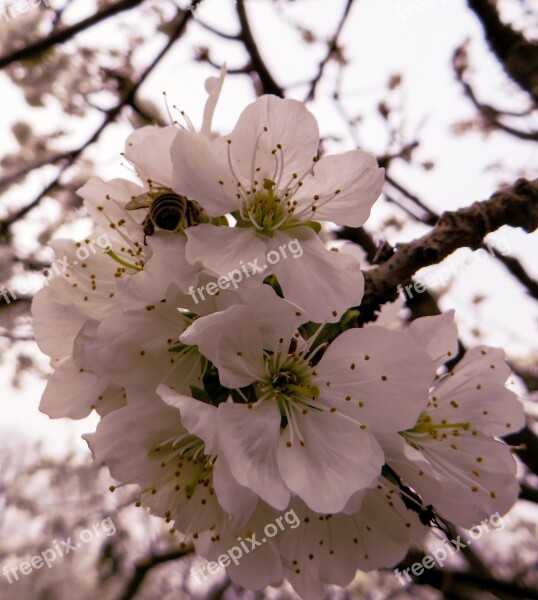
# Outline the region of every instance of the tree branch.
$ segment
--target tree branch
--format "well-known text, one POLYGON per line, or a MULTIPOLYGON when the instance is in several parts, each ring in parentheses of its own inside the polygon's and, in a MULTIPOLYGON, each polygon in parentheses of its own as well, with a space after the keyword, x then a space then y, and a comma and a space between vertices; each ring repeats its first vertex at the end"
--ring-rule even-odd
POLYGON ((188 547, 184 549, 175 550, 159 555, 151 555, 145 558, 136 564, 134 572, 126 587, 122 593, 117 600, 132 600, 137 594, 149 572, 155 567, 164 563, 180 559, 192 553, 194 548, 188 547))
POLYGON ((534 41, 529 41, 520 33, 501 21, 497 8, 488 0, 468 0, 468 5, 480 20, 490 47, 509 76, 524 90, 528 92, 536 103, 538 103, 538 43, 534 41))
POLYGON ((145 0, 119 0, 106 8, 78 22, 73 25, 53 33, 46 38, 39 40, 11 53, 4 56, 0 57, 0 69, 1 69, 15 62, 32 57, 58 44, 64 43, 79 33, 119 13, 133 8, 141 4, 145 0))
POLYGON ((365 273, 365 293, 360 308, 362 323, 372 321, 382 304, 395 299, 397 295, 397 286, 408 279, 421 268, 439 263, 457 249, 463 247, 478 249, 481 245, 485 236, 505 225, 522 228, 529 233, 538 228, 538 180, 530 181, 521 178, 513 185, 497 192, 488 201, 476 202, 471 206, 462 209, 443 213, 434 228, 422 237, 410 243, 399 245, 393 255, 381 265, 365 273))
POLYGON ((447 591, 447 584, 465 584, 477 589, 490 591, 507 594, 513 598, 523 598, 531 600, 538 600, 538 590, 512 581, 503 580, 485 576, 475 572, 465 571, 459 571, 433 568, 435 569, 425 570, 421 576, 413 579, 415 584, 428 585, 436 589, 447 591))
POLYGON ((310 88, 305 100, 307 102, 313 99, 318 85, 323 75, 325 67, 328 63, 339 51, 338 39, 344 26, 351 9, 354 0, 347 0, 344 11, 333 36, 328 43, 328 52, 319 64, 317 73, 310 83, 310 88))
POLYGON ((538 438, 534 432, 527 426, 521 430, 508 435, 503 438, 508 444, 519 447, 516 451, 518 456, 526 465, 533 474, 538 474, 538 438))
POLYGON ((508 114, 501 111, 488 104, 485 104, 479 101, 471 85, 466 81, 465 76, 468 66, 468 57, 464 44, 455 50, 453 57, 453 66, 456 77, 458 81, 462 86, 464 92, 486 122, 490 127, 499 129, 519 139, 527 141, 538 141, 538 131, 533 131, 527 132, 507 125, 501 121, 500 117, 508 114))
POLYGON ((54 154, 46 157, 32 164, 7 175, 2 179, 0 179, 0 188, 11 185, 16 182, 16 181, 25 177, 33 171, 66 159, 71 159, 74 151, 66 151, 60 153, 54 154))
POLYGON ((284 97, 284 89, 277 84, 262 58, 260 54, 255 40, 253 36, 245 9, 244 0, 236 0, 236 9, 241 27, 240 39, 243 43, 250 57, 252 65, 252 71, 258 75, 263 89, 263 93, 269 94, 273 94, 280 97, 284 97))
MULTIPOLYGON (((431 226, 435 225, 440 217, 440 215, 431 209, 414 194, 411 192, 400 183, 394 180, 387 171, 385 175, 386 182, 424 212, 424 215, 418 216, 404 206, 401 202, 394 199, 385 191, 385 195, 389 201, 394 202, 399 208, 403 210, 415 220, 431 226)), ((538 301, 538 282, 531 277, 517 258, 494 252, 493 257, 501 263, 519 283, 525 287, 530 296, 538 301)), ((482 243, 481 248, 491 252, 489 246, 482 243)), ((377 160, 381 166, 382 157, 377 160)))
POLYGON ((527 484, 522 484, 520 493, 519 498, 534 503, 538 503, 538 489, 532 487, 527 484))
MULTIPOLYGON (((400 193, 408 199, 425 213, 424 217, 420 220, 426 224, 433 225, 437 222, 439 215, 427 206, 419 199, 417 195, 411 192, 401 184, 394 179, 387 171, 385 177, 386 182, 393 187, 400 193)), ((380 165, 382 166, 381 160, 380 165)))
POLYGON ((538 282, 531 277, 517 258, 496 253, 495 256, 497 260, 503 264, 506 268, 527 290, 530 296, 538 301, 538 282))

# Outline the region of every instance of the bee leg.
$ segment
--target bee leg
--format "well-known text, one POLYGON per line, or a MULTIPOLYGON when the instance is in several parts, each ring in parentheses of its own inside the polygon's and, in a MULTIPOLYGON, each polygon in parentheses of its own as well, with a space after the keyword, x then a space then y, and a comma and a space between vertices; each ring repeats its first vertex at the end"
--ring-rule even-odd
POLYGON ((148 215, 145 219, 142 224, 143 225, 144 239, 144 245, 147 246, 147 242, 146 238, 153 235, 154 231, 155 231, 155 227, 150 215, 148 213, 148 215))

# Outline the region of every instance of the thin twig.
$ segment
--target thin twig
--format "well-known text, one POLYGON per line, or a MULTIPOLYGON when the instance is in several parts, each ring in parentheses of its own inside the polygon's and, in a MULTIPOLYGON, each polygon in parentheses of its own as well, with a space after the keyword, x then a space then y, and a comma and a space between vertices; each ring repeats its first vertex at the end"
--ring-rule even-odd
POLYGON ((188 546, 187 548, 175 550, 163 554, 155 555, 151 555, 136 564, 134 572, 127 585, 117 600, 132 600, 136 596, 149 572, 156 566, 172 561, 178 560, 192 553, 194 548, 188 546))
POLYGON ((119 0, 102 10, 70 26, 51 34, 47 37, 30 44, 22 48, 0 57, 0 69, 1 69, 15 62, 32 57, 43 52, 56 45, 64 43, 79 33, 121 12, 132 9, 141 4, 145 0, 119 0))
POLYGON ((350 13, 354 0, 347 0, 342 16, 338 24, 335 32, 328 44, 328 50, 325 56, 320 62, 318 66, 318 70, 315 76, 311 81, 309 91, 304 101, 307 102, 313 99, 318 85, 323 75, 326 66, 339 50, 338 40, 347 19, 350 13))
MULTIPOLYGON (((0 222, 0 235, 5 232, 16 222, 39 204, 43 198, 53 190, 60 182, 62 175, 85 150, 99 138, 104 129, 116 119, 125 106, 130 106, 134 103, 135 97, 139 89, 184 31, 188 23, 192 17, 191 11, 178 11, 178 21, 176 26, 170 35, 169 40, 158 54, 116 106, 105 112, 106 116, 103 121, 87 141, 78 148, 70 153, 71 159, 71 163, 62 168, 60 172, 57 176, 35 199, 2 222, 0 222)), ((200 0, 196 0, 191 4, 194 6, 200 2, 200 0)))
POLYGON ((284 97, 284 91, 282 87, 277 84, 261 56, 251 30, 244 3, 244 0, 237 0, 236 5, 236 9, 241 27, 240 38, 244 45, 251 59, 252 71, 258 75, 263 89, 263 93, 269 94, 273 94, 280 97, 284 97))

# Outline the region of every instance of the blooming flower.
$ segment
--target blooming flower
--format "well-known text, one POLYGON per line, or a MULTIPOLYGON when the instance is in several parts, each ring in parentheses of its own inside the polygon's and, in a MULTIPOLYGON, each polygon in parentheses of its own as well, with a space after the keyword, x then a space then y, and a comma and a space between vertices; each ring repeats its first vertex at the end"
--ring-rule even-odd
POLYGON ((347 586, 356 575, 357 570, 366 571, 393 566, 403 560, 412 542, 421 542, 427 529, 420 524, 417 515, 407 509, 393 487, 381 476, 373 488, 365 491, 360 507, 351 514, 329 514, 321 515, 313 512, 297 498, 293 499, 290 505, 295 511, 301 522, 301 529, 297 531, 286 529, 275 540, 275 545, 282 558, 286 578, 302 598, 315 600, 324 598, 324 584, 347 586))
POLYGON ((250 589, 261 589, 269 585, 280 585, 284 575, 302 598, 309 599, 323 598, 324 584, 348 585, 358 570, 368 571, 397 564, 406 554, 411 542, 420 543, 428 529, 419 522, 417 514, 407 509, 394 486, 381 476, 372 488, 361 491, 358 506, 351 513, 323 514, 314 512, 297 496, 293 496, 284 515, 263 502, 258 502, 248 521, 240 527, 226 520, 220 528, 202 533, 195 541, 196 551, 209 560, 215 561, 242 541, 249 552, 243 552, 238 562, 231 562, 226 568, 228 576, 235 582, 250 589))
POLYGON ((145 404, 128 405, 115 411, 103 418, 94 434, 84 436, 91 448, 96 461, 106 463, 113 477, 122 483, 134 483, 140 486, 140 503, 150 508, 153 513, 174 522, 176 528, 182 532, 194 534, 220 526, 226 516, 215 493, 216 489, 229 504, 234 497, 238 506, 244 510, 249 503, 252 507, 257 501, 250 491, 238 485, 228 473, 225 462, 217 458, 217 431, 215 415, 216 408, 188 397, 177 394, 164 387, 158 390, 164 400, 170 400, 173 406, 166 404, 162 401, 145 404), (245 496, 245 503, 241 503, 240 498, 245 496))
POLYGON ((277 276, 285 297, 303 307, 312 321, 336 320, 348 307, 359 304, 363 290, 363 281, 353 258, 342 254, 329 254, 309 224, 313 220, 358 226, 363 224, 380 193, 383 182, 383 170, 378 168, 375 158, 359 149, 341 155, 318 158, 319 132, 315 118, 300 102, 264 95, 244 110, 231 135, 212 140, 191 131, 179 131, 171 146, 173 169, 173 189, 198 203, 212 218, 231 213, 237 220, 237 227, 229 228, 206 223, 188 229, 187 260, 198 261, 221 276, 237 267, 240 261, 257 259, 263 263, 266 256, 296 237, 305 251, 301 260, 274 265, 272 270, 277 276))
POLYGON ((42 351, 51 357, 55 371, 49 379, 39 408, 53 418, 63 417, 84 418, 96 407, 103 415, 118 404, 118 396, 123 397, 121 390, 97 378, 90 372, 86 371, 73 355, 75 340, 87 323, 92 320, 102 320, 113 311, 118 282, 141 271, 151 252, 142 245, 142 233, 139 226, 116 199, 132 192, 135 184, 122 180, 115 180, 106 184, 94 177, 79 192, 83 198, 85 206, 97 225, 89 238, 77 243, 67 240, 54 240, 51 244, 58 260, 64 264, 63 272, 49 281, 47 285, 36 294, 32 305, 33 323, 36 339, 42 351))
POLYGON ((183 343, 196 345, 201 353, 217 366, 221 383, 228 388, 241 388, 252 385, 254 398, 244 403, 222 403, 218 409, 221 448, 237 481, 250 488, 269 504, 283 510, 288 504, 292 492, 301 497, 311 509, 321 513, 341 511, 355 492, 369 486, 379 474, 385 459, 375 437, 376 431, 397 431, 412 425, 425 405, 429 383, 433 376, 433 363, 408 334, 373 327, 346 331, 333 342, 320 361, 314 366, 308 343, 291 333, 293 329, 281 327, 282 335, 271 345, 264 344, 254 315, 248 306, 233 306, 225 311, 201 318, 194 322, 180 338, 183 343), (393 410, 394 405, 405 406, 405 410, 393 410))
MULTIPOLYGON (((152 267, 151 275, 147 280, 143 271, 121 288, 113 310, 103 320, 89 320, 76 339, 76 355, 78 365, 104 382, 125 388, 129 400, 147 402, 156 397, 156 389, 163 383, 181 393, 190 395, 192 386, 203 387, 202 378, 207 362, 194 345, 187 345, 180 341, 180 336, 199 316, 226 309, 231 305, 250 304, 260 326, 265 343, 273 343, 277 336, 277 325, 285 324, 296 326, 305 320, 305 316, 297 307, 278 297, 271 287, 250 281, 237 290, 223 290, 217 295, 196 304, 190 295, 182 293, 178 287, 183 286, 176 269, 175 275, 166 270, 169 265, 166 253, 163 261, 160 254, 149 260, 147 268, 152 267), (149 285, 156 281, 164 282, 168 274, 170 283, 165 297, 153 296, 155 300, 142 305, 149 285), (164 271, 162 275, 156 274, 160 270, 164 271)), ((192 281, 190 273, 186 285, 192 281)))
MULTIPOLYGON (((120 376, 108 379, 96 376, 95 362, 88 368, 80 353, 73 357, 73 347, 78 336, 78 345, 99 320, 110 325, 121 311, 115 301, 121 296, 124 309, 143 309, 162 300, 170 286, 177 286, 183 291, 197 281, 201 266, 189 264, 184 257, 185 238, 161 231, 147 244, 136 212, 126 209, 130 201, 143 195, 155 185, 169 188, 172 177, 170 145, 178 130, 176 126, 161 128, 150 126, 135 131, 128 139, 124 155, 136 169, 143 185, 123 179, 105 182, 94 176, 77 192, 83 199, 84 206, 96 226, 91 238, 76 244, 68 240, 57 240, 51 243, 58 258, 62 257, 68 266, 63 273, 35 296, 32 308, 36 338, 41 349, 51 357, 55 370, 49 380, 41 402, 41 410, 52 417, 84 418, 95 407, 102 415, 125 403, 123 385, 127 380, 120 376), (101 247, 83 260, 78 259, 77 251, 103 235, 109 244, 104 253, 101 247), (156 252, 159 256, 159 265, 147 261, 156 252), (129 281, 134 274, 139 279, 129 281)), ((211 78, 205 83, 209 93, 202 130, 210 137, 211 120, 225 74, 223 69, 219 78, 211 78)), ((144 356, 145 350, 135 343, 133 352, 123 354, 123 360, 128 355, 144 356)), ((176 362, 176 358, 167 353, 169 345, 156 358, 176 362)), ((149 338, 154 340, 159 331, 158 327, 149 338)), ((194 379, 198 382, 199 367, 194 379)), ((156 386, 167 378, 156 381, 156 386)), ((190 372, 196 371, 191 363, 190 372)), ((143 380, 143 370, 138 380, 143 380)))
MULTIPOLYGON (((469 527, 496 512, 503 514, 514 504, 519 491, 516 476, 516 464, 508 446, 494 438, 517 430, 525 424, 522 406, 515 395, 504 386, 509 373, 502 350, 481 346, 468 351, 455 367, 442 376, 436 378, 430 391, 428 404, 415 425, 396 435, 386 435, 381 440, 389 465, 401 476, 403 481, 418 491, 426 504, 432 504, 443 517, 464 527, 469 527)), ((423 343, 439 366, 457 351, 457 331, 453 321, 453 312, 439 316, 418 319, 411 324, 410 333, 423 343)))

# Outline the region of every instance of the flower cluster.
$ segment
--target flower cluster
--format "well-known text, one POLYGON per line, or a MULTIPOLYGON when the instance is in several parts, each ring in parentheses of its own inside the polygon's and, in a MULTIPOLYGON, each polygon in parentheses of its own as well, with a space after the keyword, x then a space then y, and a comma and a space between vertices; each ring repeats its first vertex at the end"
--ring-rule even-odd
MULTIPOLYGON (((135 168, 139 181, 91 179, 79 192, 95 225, 94 236, 105 231, 112 246, 82 263, 70 260, 71 268, 37 295, 32 308, 38 342, 55 369, 43 394, 41 410, 52 417, 84 418, 94 409, 102 417, 95 433, 85 436, 97 461, 106 463, 115 480, 140 486, 139 502, 192 540, 200 554, 214 561, 240 540, 263 535, 263 526, 291 509, 300 517, 301 526, 283 531, 226 569, 232 580, 256 590, 287 579, 303 598, 321 598, 324 584, 348 585, 357 571, 393 566, 425 535, 427 523, 445 519, 468 528, 494 512, 505 513, 517 498, 516 464, 507 445, 495 438, 522 427, 524 416, 518 399, 504 387, 508 374, 501 350, 484 347, 471 349, 452 369, 444 365, 457 356, 457 333, 452 313, 418 319, 399 331, 376 325, 346 328, 348 310, 360 305, 364 284, 357 260, 349 253, 328 251, 319 236, 322 220, 348 226, 362 226, 381 191, 384 175, 373 157, 361 150, 318 158, 319 134, 315 118, 300 102, 264 95, 246 108, 229 136, 216 136, 211 131, 211 119, 224 79, 224 73, 207 81, 208 99, 200 132, 186 119, 186 126, 144 127, 130 135, 124 156, 135 168), (323 331, 338 321, 341 333, 328 343, 323 331), (225 285, 234 271, 245 274, 237 285, 225 285), (302 252, 285 254, 291 243, 302 252), (280 261, 268 261, 271 252, 279 253, 280 261), (193 298, 193 289, 206 291, 193 298)), ((55 251, 71 259, 85 242, 55 241, 55 251)))

